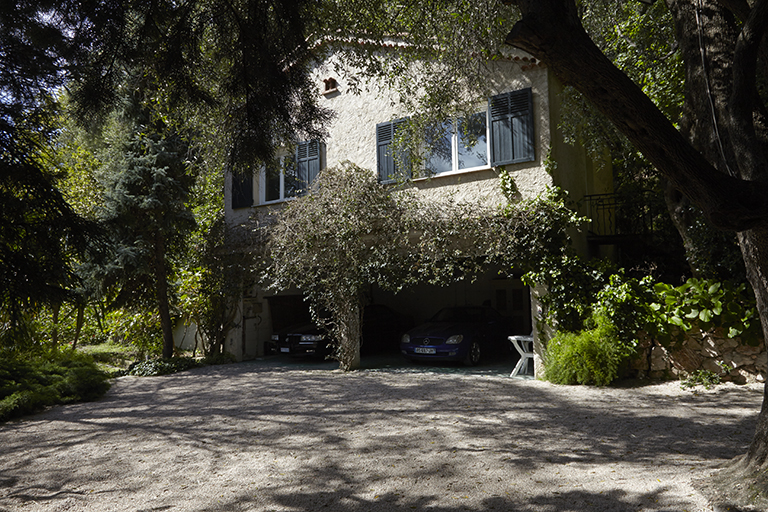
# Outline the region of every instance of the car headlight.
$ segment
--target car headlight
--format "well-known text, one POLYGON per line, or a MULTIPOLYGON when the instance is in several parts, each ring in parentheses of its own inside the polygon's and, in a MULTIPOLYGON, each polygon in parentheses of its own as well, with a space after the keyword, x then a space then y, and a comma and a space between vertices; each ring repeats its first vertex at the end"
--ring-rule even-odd
POLYGON ((457 344, 461 343, 463 339, 463 335, 458 334, 460 335, 454 335, 450 337, 446 340, 446 344, 457 344))
POLYGON ((323 340, 321 335, 314 334, 316 335, 302 335, 300 339, 300 341, 308 341, 315 342, 323 340))
POLYGON ((409 334, 404 334, 401 339, 401 343, 403 344, 407 344, 410 343, 410 338, 409 334))

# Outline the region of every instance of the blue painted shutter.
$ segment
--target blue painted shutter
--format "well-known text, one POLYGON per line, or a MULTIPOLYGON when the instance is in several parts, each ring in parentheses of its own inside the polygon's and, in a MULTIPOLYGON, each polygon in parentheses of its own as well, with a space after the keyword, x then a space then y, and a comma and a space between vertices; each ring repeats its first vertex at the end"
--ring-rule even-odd
POLYGON ((322 144, 317 140, 300 143, 297 148, 296 157, 298 177, 302 191, 306 192, 311 184, 315 179, 321 169, 321 162, 322 144))
POLYGON ((491 97, 489 101, 489 112, 491 141, 491 166, 497 166, 534 160, 535 156, 534 147, 532 92, 530 88, 522 90, 510 92, 491 97))
POLYGON ((249 207, 253 205, 253 178, 252 174, 248 172, 243 174, 239 173, 233 173, 232 178, 231 201, 233 209, 249 207))
POLYGON ((398 155, 394 155, 390 146, 394 139, 398 129, 407 119, 398 119, 398 120, 377 124, 376 129, 377 159, 377 171, 379 181, 384 183, 395 181, 398 177, 409 178, 410 165, 407 156, 403 154, 398 155))

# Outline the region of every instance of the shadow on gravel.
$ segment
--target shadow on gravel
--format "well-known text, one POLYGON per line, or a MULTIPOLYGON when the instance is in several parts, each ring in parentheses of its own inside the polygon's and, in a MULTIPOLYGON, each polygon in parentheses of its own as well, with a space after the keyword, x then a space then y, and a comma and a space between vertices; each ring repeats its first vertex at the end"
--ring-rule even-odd
POLYGON ((193 498, 196 506, 179 510, 399 511, 428 509, 435 511, 494 510, 533 512, 674 510, 666 481, 650 479, 656 487, 626 490, 627 481, 663 467, 676 467, 696 476, 747 450, 763 394, 731 387, 708 395, 653 393, 651 387, 582 390, 508 378, 511 365, 502 363, 475 368, 417 366, 381 357, 362 371, 343 375, 332 362, 297 361, 276 357, 254 362, 203 368, 170 376, 120 379, 102 401, 61 407, 0 426, 0 512, 35 503, 37 510, 55 510, 83 504, 90 510, 110 510, 103 503, 134 498, 132 510, 171 510, 193 498), (615 467, 619 471, 594 492, 578 486, 587 482, 589 469, 615 467), (564 480, 555 468, 570 468, 585 481, 564 480))
POLYGON ((399 493, 387 493, 372 499, 362 499, 352 493, 340 491, 301 495, 287 494, 275 496, 273 502, 276 508, 262 507, 263 501, 250 496, 240 496, 227 503, 218 503, 201 511, 234 511, 257 510, 261 511, 280 510, 311 512, 326 510, 337 512, 409 512, 415 510, 427 510, 435 512, 460 512, 470 510, 517 512, 536 512, 540 511, 565 512, 605 511, 614 512, 635 512, 639 510, 655 510, 673 512, 681 512, 685 510, 674 506, 657 508, 653 505, 663 499, 662 493, 652 492, 629 496, 617 490, 612 492, 591 493, 583 491, 570 491, 552 495, 535 496, 525 499, 516 499, 512 497, 492 497, 484 499, 478 508, 463 504, 461 499, 456 499, 456 505, 447 506, 436 503, 442 497, 438 496, 403 496, 399 493))

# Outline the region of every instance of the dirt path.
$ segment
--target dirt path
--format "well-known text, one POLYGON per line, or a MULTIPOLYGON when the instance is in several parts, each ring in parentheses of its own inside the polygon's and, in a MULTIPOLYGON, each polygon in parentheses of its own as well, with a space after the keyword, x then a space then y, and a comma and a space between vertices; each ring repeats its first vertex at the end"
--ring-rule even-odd
POLYGON ((172 376, 118 379, 100 402, 59 407, 22 420, 0 425, 0 511, 32 510, 51 511, 318 511, 359 512, 428 510, 443 512, 494 510, 520 512, 601 511, 707 511, 712 509, 691 484, 691 480, 709 474, 717 465, 746 450, 762 398, 762 386, 724 386, 695 395, 675 383, 629 388, 561 387, 538 381, 509 379, 502 370, 473 373, 397 368, 342 374, 323 365, 299 367, 267 361, 208 367, 172 376))

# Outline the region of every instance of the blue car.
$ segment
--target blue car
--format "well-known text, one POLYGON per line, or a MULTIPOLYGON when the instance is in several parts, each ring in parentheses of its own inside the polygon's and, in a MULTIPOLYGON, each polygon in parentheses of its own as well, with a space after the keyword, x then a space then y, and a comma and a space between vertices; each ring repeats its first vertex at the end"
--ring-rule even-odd
POLYGON ((402 336, 400 346, 401 354, 411 361, 458 361, 470 366, 476 365, 489 353, 509 353, 507 337, 512 333, 510 322, 492 307, 470 306, 450 307, 442 309, 427 322, 412 329, 402 336))

